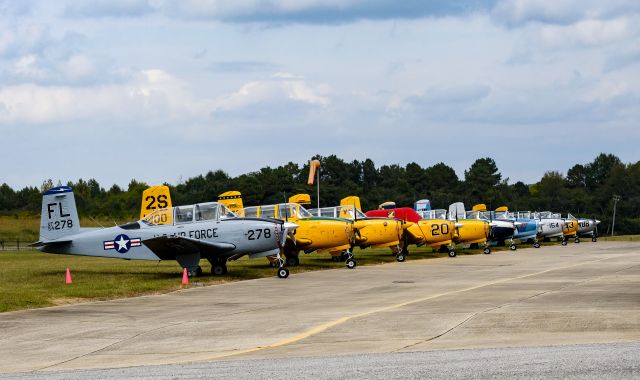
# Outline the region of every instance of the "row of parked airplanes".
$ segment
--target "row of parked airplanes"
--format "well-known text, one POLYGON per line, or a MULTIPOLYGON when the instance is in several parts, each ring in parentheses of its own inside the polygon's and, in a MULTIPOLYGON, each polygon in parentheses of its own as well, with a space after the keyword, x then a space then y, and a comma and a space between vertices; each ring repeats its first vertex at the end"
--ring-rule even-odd
POLYGON ((507 245, 512 251, 517 249, 516 241, 539 249, 541 240, 557 239, 565 246, 570 238, 579 244, 581 235, 596 241, 598 220, 581 218, 550 212, 511 212, 505 206, 492 211, 482 204, 474 205, 471 211, 466 211, 463 203, 454 203, 447 209, 432 209, 429 200, 418 200, 413 207, 398 207, 392 202, 383 203, 375 210, 362 212, 358 196, 345 197, 338 206, 308 209, 303 206, 310 204, 310 196, 304 193, 293 196, 286 203, 244 207, 240 192, 232 191, 221 194, 217 201, 173 207, 168 186, 153 186, 143 191, 140 220, 108 228, 81 228, 72 188, 60 185, 43 193, 40 240, 32 245, 43 252, 117 258, 132 260, 175 260, 192 276, 202 275, 201 259, 210 261, 212 275, 224 275, 227 271, 226 261, 243 257, 268 259, 281 279, 289 276, 289 267, 299 265, 299 253, 329 253, 334 261, 344 261, 347 268, 356 268, 353 248, 389 248, 399 262, 405 261, 411 246, 429 246, 454 258, 458 248, 482 248, 485 254, 490 254, 492 245, 507 245))

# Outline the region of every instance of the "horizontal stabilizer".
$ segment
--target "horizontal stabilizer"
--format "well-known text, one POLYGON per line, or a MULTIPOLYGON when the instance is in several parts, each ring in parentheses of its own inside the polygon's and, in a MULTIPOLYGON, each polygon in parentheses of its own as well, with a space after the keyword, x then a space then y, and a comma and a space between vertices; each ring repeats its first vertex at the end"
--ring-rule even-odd
POLYGON ((46 241, 39 241, 28 245, 31 247, 37 248, 41 247, 50 246, 59 246, 69 244, 73 241, 71 240, 63 240, 59 241, 50 241, 44 242, 46 241))

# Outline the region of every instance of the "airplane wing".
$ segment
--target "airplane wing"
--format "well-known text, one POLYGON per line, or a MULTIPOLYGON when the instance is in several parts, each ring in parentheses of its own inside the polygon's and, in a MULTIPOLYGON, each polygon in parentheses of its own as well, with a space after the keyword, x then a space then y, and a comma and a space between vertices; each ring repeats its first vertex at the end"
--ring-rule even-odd
POLYGON ((210 257, 219 256, 235 249, 235 245, 230 243, 212 242, 195 239, 182 236, 162 236, 144 240, 141 242, 157 255, 161 260, 176 259, 176 256, 195 253, 200 253, 202 257, 210 257))

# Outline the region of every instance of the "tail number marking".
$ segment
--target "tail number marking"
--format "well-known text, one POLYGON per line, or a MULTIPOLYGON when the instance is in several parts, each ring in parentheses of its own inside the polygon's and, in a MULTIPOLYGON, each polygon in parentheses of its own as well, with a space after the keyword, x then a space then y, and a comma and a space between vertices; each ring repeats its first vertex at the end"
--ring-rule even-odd
POLYGON ((73 227, 73 223, 71 219, 67 220, 61 220, 52 222, 48 222, 48 229, 49 231, 56 230, 70 229, 73 227))

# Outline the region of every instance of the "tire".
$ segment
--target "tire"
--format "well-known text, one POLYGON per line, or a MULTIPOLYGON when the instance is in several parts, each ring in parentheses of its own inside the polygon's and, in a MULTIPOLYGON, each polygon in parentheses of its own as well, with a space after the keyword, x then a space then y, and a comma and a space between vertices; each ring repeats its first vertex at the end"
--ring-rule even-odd
POLYGON ((347 259, 345 262, 346 268, 350 269, 354 269, 356 266, 357 265, 355 260, 353 259, 347 259))
POLYGON ((511 244, 509 247, 509 248, 511 251, 515 251, 517 250, 517 246, 515 244, 511 244))
POLYGON ((579 242, 580 244, 580 239, 579 238, 575 238, 574 243, 578 244, 579 242))
POLYGON ((541 246, 539 242, 534 242, 533 247, 536 248, 540 248, 540 246, 541 246))
POLYGON ((405 255, 401 253, 399 253, 396 257, 397 262, 404 262, 406 259, 405 255))
POLYGON ((563 246, 566 246, 568 243, 566 239, 563 239, 561 243, 563 246))
POLYGON ((484 248, 483 253, 486 254, 491 254, 491 249, 487 247, 488 248, 484 248))
POLYGON ((454 250, 451 250, 448 252, 448 256, 452 258, 457 256, 456 252, 454 250))
POLYGON ((211 271, 212 275, 216 276, 220 276, 223 275, 227 273, 227 269, 226 265, 220 264, 215 264, 214 266, 213 264, 211 271))
POLYGON ((284 267, 280 267, 277 272, 277 275, 278 277, 283 279, 288 277, 289 276, 289 272, 288 268, 284 267))
POLYGON ((298 266, 299 264, 299 258, 295 256, 289 256, 291 257, 287 257, 285 261, 287 266, 298 266))
POLYGON ((597 242, 597 238, 595 237, 594 237, 590 240, 593 242, 597 242))

